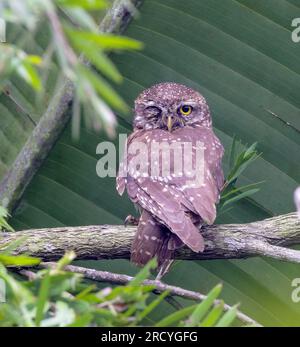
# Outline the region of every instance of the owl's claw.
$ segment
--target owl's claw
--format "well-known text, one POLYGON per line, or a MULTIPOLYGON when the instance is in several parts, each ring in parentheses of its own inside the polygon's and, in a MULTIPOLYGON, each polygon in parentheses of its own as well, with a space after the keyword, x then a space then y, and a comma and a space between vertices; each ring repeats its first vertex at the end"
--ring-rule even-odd
POLYGON ((137 226, 139 223, 139 218, 137 218, 131 215, 129 215, 125 218, 124 222, 124 226, 131 225, 137 226))
POLYGON ((173 259, 168 259, 170 260, 165 261, 164 265, 163 263, 162 265, 159 269, 158 273, 155 279, 155 280, 160 281, 161 281, 162 277, 166 275, 170 269, 171 266, 174 261, 173 259))

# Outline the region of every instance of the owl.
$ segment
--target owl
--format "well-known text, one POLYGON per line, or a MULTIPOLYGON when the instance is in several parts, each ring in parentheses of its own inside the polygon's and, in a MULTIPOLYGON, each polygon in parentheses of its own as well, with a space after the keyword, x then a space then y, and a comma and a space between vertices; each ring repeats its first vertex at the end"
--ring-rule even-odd
POLYGON ((148 262, 153 256, 157 258, 160 277, 167 272, 177 249, 185 245, 195 252, 204 252, 204 241, 200 231, 202 225, 213 223, 216 217, 216 208, 224 181, 221 163, 224 150, 220 141, 213 132, 210 112, 205 98, 198 92, 184 85, 169 82, 157 84, 143 91, 135 101, 134 118, 133 125, 134 129, 127 141, 127 148, 117 176, 117 191, 121 196, 126 189, 129 197, 138 208, 141 214, 138 222, 138 226, 131 250, 131 261, 136 264, 142 266, 148 262), (199 177, 199 181, 192 179, 189 171, 185 170, 188 161, 182 160, 182 156, 187 157, 184 145, 189 148, 190 156, 189 166, 195 168, 198 150, 201 145, 202 160, 200 167, 202 173, 199 177), (160 151, 153 161, 153 147, 163 143, 172 146, 177 145, 182 151, 168 151, 173 153, 167 161, 160 151), (163 176, 161 167, 167 162, 171 169, 163 176), (142 158, 138 166, 131 165, 136 159, 136 153, 142 158), (128 150, 132 148, 140 149, 135 152, 128 150), (181 168, 174 174, 176 165, 181 168), (141 165, 147 170, 140 170, 141 165))

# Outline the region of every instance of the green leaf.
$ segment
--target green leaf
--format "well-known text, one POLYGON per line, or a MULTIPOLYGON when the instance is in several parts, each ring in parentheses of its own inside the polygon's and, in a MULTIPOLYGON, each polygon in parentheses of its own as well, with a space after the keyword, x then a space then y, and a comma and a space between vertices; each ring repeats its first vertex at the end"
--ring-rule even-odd
POLYGON ((55 305, 55 312, 53 316, 53 317, 45 319, 41 322, 41 326, 46 327, 53 327, 57 326, 59 327, 68 326, 72 325, 76 317, 75 314, 74 310, 67 305, 68 304, 62 301, 58 301, 55 305))
POLYGON ((109 85, 103 78, 101 78, 99 74, 94 73, 89 69, 81 65, 82 66, 78 66, 79 79, 85 80, 83 79, 85 79, 89 81, 89 83, 91 83, 95 89, 107 102, 118 110, 122 112, 126 112, 128 108, 126 104, 118 95, 109 85))
POLYGON ((169 295, 169 293, 170 292, 166 291, 161 294, 154 300, 148 305, 146 307, 141 313, 139 313, 134 323, 135 325, 146 317, 169 295))
POLYGON ((111 34, 95 33, 88 32, 76 30, 64 27, 68 35, 76 36, 80 40, 85 41, 90 43, 88 44, 94 44, 105 50, 132 50, 134 49, 139 50, 143 48, 143 44, 136 40, 127 37, 114 35, 111 34))
POLYGON ((225 189, 223 191, 221 194, 221 200, 227 200, 229 197, 234 196, 238 193, 250 190, 251 189, 258 187, 260 184, 264 183, 263 181, 261 182, 259 182, 243 186, 237 187, 231 185, 225 189))
POLYGON ((42 62, 42 58, 40 56, 34 55, 27 55, 25 59, 25 61, 26 61, 31 64, 36 65, 40 65, 42 62))
POLYGON ((220 294, 222 290, 222 285, 219 284, 210 291, 205 300, 202 301, 196 308, 189 318, 186 324, 186 326, 193 327, 198 326, 205 315, 207 315, 212 306, 214 302, 220 294))
POLYGON ((259 157, 259 156, 256 151, 255 148, 257 144, 255 143, 248 148, 244 151, 241 152, 236 159, 234 164, 232 168, 227 177, 226 183, 228 185, 236 180, 251 163, 259 157))
POLYGON ((85 54, 85 55, 94 66, 104 75, 116 82, 122 82, 122 76, 118 71, 115 66, 107 56, 102 52, 100 48, 96 47, 78 39, 77 36, 72 34, 70 38, 73 44, 77 50, 85 54))
POLYGON ((17 66, 16 70, 19 76, 23 78, 28 84, 38 91, 40 91, 42 87, 40 78, 36 70, 31 63, 25 60, 21 62, 17 66))
POLYGON ((134 279, 130 281, 128 285, 132 287, 137 286, 139 286, 142 282, 148 278, 149 278, 150 272, 151 270, 156 268, 157 266, 157 262, 155 258, 154 258, 148 262, 143 268, 135 277, 134 279))
POLYGON ((58 271, 63 270, 65 266, 70 264, 76 257, 76 253, 75 255, 74 251, 69 251, 57 262, 56 269, 58 271))
POLYGON ((223 205, 222 207, 224 207, 229 204, 233 203, 250 196, 256 193, 261 189, 257 188, 255 189, 250 189, 246 191, 241 193, 234 197, 226 200, 223 205))
POLYGON ((236 157, 236 148, 238 144, 237 143, 237 139, 235 135, 232 140, 232 144, 230 149, 229 162, 229 167, 233 167, 234 165, 234 164, 236 157))
POLYGON ((35 322, 37 326, 40 326, 42 319, 43 321, 44 314, 44 310, 45 310, 48 299, 49 292, 50 288, 51 277, 49 271, 47 271, 41 283, 37 301, 36 306, 36 313, 35 322))
POLYGON ((79 300, 85 297, 90 293, 95 290, 96 286, 94 283, 93 285, 91 285, 87 287, 79 293, 77 294, 75 298, 77 299, 75 300, 79 300))
POLYGON ((0 262, 2 263, 6 266, 32 266, 37 265, 40 263, 40 259, 24 255, 20 255, 16 256, 0 253, 0 262))
POLYGON ((8 212, 5 208, 0 205, 0 232, 2 229, 6 229, 8 231, 14 231, 14 229, 8 224, 7 220, 10 216, 8 212))
POLYGON ((238 305, 235 305, 222 316, 216 325, 216 327, 227 327, 231 325, 232 323, 236 318, 237 311, 238 305))
POLYGON ((223 189, 221 193, 221 197, 219 206, 218 210, 222 211, 226 205, 231 204, 238 201, 251 196, 259 191, 259 188, 257 188, 261 182, 254 183, 239 187, 236 188, 236 184, 238 179, 242 174, 245 169, 255 160, 259 157, 256 150, 257 143, 252 144, 250 147, 242 151, 238 154, 236 154, 236 139, 234 136, 232 143, 229 159, 230 169, 225 182, 223 189))
POLYGON ((9 213, 8 213, 7 209, 0 205, 0 217, 6 219, 9 217, 9 213))
MULTIPOLYGON (((0 263, 0 278, 2 278, 10 289, 12 293, 14 301, 16 301, 16 302, 18 306, 23 305, 25 303, 33 305, 35 299, 33 293, 21 282, 16 280, 13 276, 9 275, 7 271, 4 266, 0 263)), ((24 319, 28 324, 29 325, 33 325, 33 321, 31 321, 31 317, 23 317, 24 319)), ((29 314, 26 308, 24 308, 23 314, 29 314)))
POLYGON ((92 321, 93 315, 90 313, 84 313, 86 314, 81 314, 81 315, 76 317, 76 319, 70 324, 66 326, 70 327, 85 327, 90 326, 90 322, 92 321))
POLYGON ((91 10, 91 9, 95 10, 96 9, 103 9, 107 7, 108 6, 108 2, 105 0, 54 0, 56 1, 58 5, 69 7, 78 7, 84 9, 91 10))
POLYGON ((174 326, 189 315, 194 311, 197 306, 198 305, 193 305, 184 308, 164 318, 158 322, 153 326, 158 327, 163 327, 174 326))
POLYGON ((213 327, 215 324, 219 319, 223 313, 224 307, 224 302, 222 301, 217 305, 212 308, 212 309, 208 314, 202 321, 201 323, 201 327, 213 327))

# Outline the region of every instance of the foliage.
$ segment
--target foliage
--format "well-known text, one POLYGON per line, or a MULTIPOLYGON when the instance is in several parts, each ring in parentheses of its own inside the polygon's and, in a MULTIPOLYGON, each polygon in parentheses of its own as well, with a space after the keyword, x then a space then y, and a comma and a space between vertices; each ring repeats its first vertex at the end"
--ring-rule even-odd
MULTIPOLYGON (((36 258, 24 255, 20 255, 16 256, 11 255, 11 252, 24 241, 24 238, 20 238, 15 241, 10 243, 4 243, 0 248, 0 263, 5 266, 33 266, 39 264, 40 260, 36 258)), ((14 231, 7 221, 9 215, 7 211, 4 207, 0 206, 0 231, 14 231)))
MULTIPOLYGON (((125 34, 145 43, 144 50, 111 55, 112 60, 125 78, 121 87, 116 87, 128 105, 132 105, 135 98, 142 89, 163 81, 173 81, 186 84, 198 90, 206 97, 211 108, 215 130, 225 147, 225 156, 230 152, 233 137, 237 134, 244 144, 258 142, 257 149, 264 154, 238 178, 239 185, 246 185, 265 180, 259 192, 230 206, 231 210, 226 205, 217 223, 237 223, 250 222, 293 211, 294 205, 291 197, 300 179, 300 150, 299 133, 300 109, 299 86, 300 82, 299 69, 300 45, 295 45, 290 38, 290 18, 294 18, 297 4, 296 0, 274 2, 245 0, 189 0, 185 1, 169 0, 146 0, 140 9, 140 16, 129 25, 125 34)), ((94 174, 98 157, 94 151, 99 141, 99 135, 92 132, 82 123, 80 140, 74 143, 69 126, 27 189, 20 207, 14 214, 12 223, 15 229, 110 223, 121 224, 127 214, 135 212, 131 203, 115 194, 115 178, 100 179, 94 174)), ((225 283, 222 296, 227 303, 241 302, 244 312, 266 326, 300 325, 300 306, 290 301, 291 281, 299 272, 298 265, 275 261, 267 258, 255 257, 241 260, 222 260, 190 262, 179 261, 167 276, 167 282, 205 292, 219 282, 225 283)), ((1 149, 0 174, 6 171, 31 132, 32 125, 24 120, 28 114, 36 120, 31 89, 18 81, 12 80, 11 96, 2 95, 0 101, 1 112, 0 123, 4 137, 0 137, 1 149), (19 105, 26 111, 21 113, 19 105)), ((105 261, 101 262, 87 262, 86 266, 100 267, 111 271, 128 273, 134 269, 126 260, 105 261)), ((132 114, 120 116, 118 132, 131 132, 132 114)), ((156 320, 165 316, 170 306, 162 302, 159 312, 151 317, 156 320)), ((35 44, 46 43, 45 37, 35 36, 35 44)), ((224 166, 226 172, 228 163, 225 157, 224 166)), ((104 133, 101 140, 107 140, 104 133)))
POLYGON ((1 2, 0 7, 1 13, 4 19, 20 30, 22 34, 15 43, 3 43, 0 47, 0 91, 4 88, 7 82, 15 73, 39 93, 44 89, 42 71, 48 69, 52 59, 59 65, 60 75, 72 80, 75 87, 75 96, 73 104, 73 123, 74 134, 79 134, 81 106, 89 110, 90 117, 85 120, 97 130, 103 125, 109 134, 113 136, 116 121, 112 108, 120 112, 125 112, 129 109, 126 104, 110 85, 105 78, 119 84, 122 80, 122 76, 107 55, 107 52, 139 49, 143 46, 138 41, 125 37, 107 33, 99 33, 99 27, 94 18, 102 10, 106 10, 110 4, 105 0, 90 1, 86 0, 79 1, 73 0, 34 0, 14 1, 6 0, 1 2), (50 33, 52 38, 45 49, 43 56, 26 53, 26 44, 29 39, 35 36, 36 32, 40 30, 41 26, 46 26, 50 33), (101 74, 95 72, 91 66, 84 64, 86 57, 101 74))
POLYGON ((0 205, 0 230, 14 231, 14 229, 8 224, 7 220, 10 216, 8 212, 4 207, 0 205))
MULTIPOLYGON (((133 280, 125 286, 107 287, 99 291, 95 285, 89 285, 83 282, 81 275, 65 271, 64 267, 74 259, 75 254, 69 253, 58 262, 54 268, 39 270, 31 274, 32 280, 22 281, 5 269, 0 256, 0 276, 4 281, 7 287, 7 294, 6 303, 0 304, 0 326, 39 327, 62 327, 66 326, 71 327, 96 326, 107 327, 117 326, 128 327, 146 325, 148 316, 164 299, 169 293, 165 292, 157 296, 154 300, 150 300, 150 294, 155 287, 141 285, 142 281, 148 277, 151 269, 156 267, 155 259, 149 262, 133 280)), ((214 301, 219 296, 222 286, 218 285, 208 295, 206 299, 199 304, 193 305, 175 312, 155 324, 159 327, 174 326, 194 327, 199 326, 230 326, 236 317, 236 306, 223 314, 223 301, 214 306, 214 301)), ((24 256, 14 265, 27 266, 32 259, 24 256)))
POLYGON ((241 142, 236 140, 235 136, 233 139, 229 157, 229 172, 226 179, 221 195, 220 202, 218 208, 224 214, 224 207, 245 198, 248 198, 259 191, 259 186, 262 182, 253 183, 248 185, 244 185, 237 187, 237 183, 238 179, 242 174, 247 167, 261 155, 257 153, 256 146, 258 145, 255 143, 238 153, 238 149, 241 145, 241 142))
MULTIPOLYGON (((57 327, 110 326, 137 326, 146 324, 149 315, 169 294, 168 290, 160 294, 154 300, 150 300, 150 295, 155 287, 148 285, 142 285, 142 282, 150 276, 150 271, 158 266, 154 258, 125 286, 107 287, 100 291, 95 284, 89 285, 80 274, 65 271, 64 268, 74 260, 75 256, 74 252, 69 252, 52 267, 47 269, 38 269, 34 272, 26 270, 29 266, 35 266, 40 263, 40 259, 24 255, 15 256, 10 253, 25 240, 21 238, 12 243, 6 244, 0 248, 0 277, 4 282, 7 288, 7 295, 5 303, 0 304, 0 326, 39 327, 57 327), (29 277, 27 281, 8 271, 11 266, 25 269, 24 275, 29 277)), ((224 305, 223 301, 219 301, 217 305, 213 305, 221 292, 222 286, 218 284, 201 303, 179 310, 156 323, 156 326, 230 326, 235 319, 237 307, 235 306, 223 314, 224 305)), ((7 214, 5 208, 0 208, 4 215, 3 220, 5 226, 9 226, 6 221, 7 214)))
MULTIPOLYGON (((155 287, 148 285, 142 285, 142 282, 150 276, 150 271, 158 266, 154 258, 125 286, 107 287, 100 291, 95 284, 89 285, 80 274, 65 271, 64 268, 74 260, 75 256, 73 252, 66 253, 64 257, 57 262, 54 267, 46 269, 38 269, 34 272, 26 270, 27 266, 33 267, 40 264, 40 259, 24 255, 15 256, 10 253, 25 240, 21 238, 0 248, 0 277, 4 282, 7 289, 6 303, 0 304, 0 326, 37 327, 60 327, 109 326, 137 326, 147 324, 147 317, 169 294, 168 290, 160 294, 154 300, 150 300, 150 295, 155 287), (29 277, 27 281, 8 271, 11 266, 25 269, 24 275, 29 277)), ((203 326, 230 326, 236 317, 237 306, 233 307, 224 314, 224 303, 221 299, 217 305, 213 304, 221 292, 222 286, 218 285, 208 294, 207 298, 200 303, 179 310, 156 323, 156 326, 184 326, 188 327, 203 326)), ((3 217, 1 223, 6 229, 11 228, 6 221, 7 213, 5 208, 1 207, 3 217)))

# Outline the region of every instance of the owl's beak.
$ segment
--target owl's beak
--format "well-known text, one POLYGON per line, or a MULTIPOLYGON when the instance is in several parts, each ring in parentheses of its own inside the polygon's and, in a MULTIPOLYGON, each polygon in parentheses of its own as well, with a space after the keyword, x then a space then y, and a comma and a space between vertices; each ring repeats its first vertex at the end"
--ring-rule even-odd
POLYGON ((167 127, 169 132, 173 131, 172 130, 173 124, 173 117, 170 115, 169 114, 167 121, 167 127))

